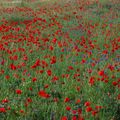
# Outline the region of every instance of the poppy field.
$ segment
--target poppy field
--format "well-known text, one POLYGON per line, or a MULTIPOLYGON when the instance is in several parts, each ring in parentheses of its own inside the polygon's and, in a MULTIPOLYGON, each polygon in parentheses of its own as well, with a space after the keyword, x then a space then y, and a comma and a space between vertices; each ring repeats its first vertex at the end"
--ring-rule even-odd
POLYGON ((32 0, 29 4, 25 3, 18 6, 5 8, 0 10, 0 120, 120 120, 120 2, 116 0, 63 0, 59 0, 36 2, 38 0, 32 0))

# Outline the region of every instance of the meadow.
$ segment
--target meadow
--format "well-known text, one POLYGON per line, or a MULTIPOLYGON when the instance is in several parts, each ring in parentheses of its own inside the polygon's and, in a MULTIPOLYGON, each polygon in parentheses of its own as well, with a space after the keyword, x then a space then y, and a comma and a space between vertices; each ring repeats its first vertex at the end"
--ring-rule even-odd
POLYGON ((0 120, 120 120, 120 4, 119 0, 65 0, 42 1, 34 0, 27 2, 23 2, 19 5, 15 6, 9 6, 0 8, 0 120))

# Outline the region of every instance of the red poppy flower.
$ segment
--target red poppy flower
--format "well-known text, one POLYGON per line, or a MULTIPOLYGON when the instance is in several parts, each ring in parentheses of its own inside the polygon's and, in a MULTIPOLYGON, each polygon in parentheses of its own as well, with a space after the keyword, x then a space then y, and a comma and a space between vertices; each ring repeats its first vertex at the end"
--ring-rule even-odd
POLYGON ((67 111, 70 111, 71 109, 70 105, 69 107, 68 105, 66 108, 67 111))
POLYGON ((92 110, 92 108, 91 107, 87 107, 86 110, 86 112, 91 112, 92 110))
POLYGON ((32 82, 36 82, 37 80, 38 79, 34 77, 33 79, 32 77, 32 82))
POLYGON ((72 110, 72 114, 74 115, 78 112, 76 110, 72 110))
POLYGON ((25 56, 24 55, 23 60, 27 61, 29 59, 27 58, 29 57, 25 56))
POLYGON ((81 64, 83 64, 87 61, 85 59, 82 59, 81 64))
POLYGON ((38 94, 40 96, 44 98, 49 98, 51 96, 44 91, 45 90, 40 90, 38 94))
POLYGON ((70 101, 70 97, 69 99, 68 97, 64 99, 64 102, 69 102, 70 101))
POLYGON ((76 116, 72 116, 72 120, 77 120, 77 117, 76 116))
POLYGON ((11 71, 12 70, 16 70, 16 66, 14 64, 10 64, 11 71))
POLYGON ((34 88, 30 87, 29 90, 32 91, 33 89, 34 88))
POLYGON ((44 67, 47 67, 48 65, 46 61, 42 60, 41 62, 44 67))
POLYGON ((51 51, 55 49, 53 48, 55 47, 51 46, 49 48, 51 51))
POLYGON ((11 76, 7 75, 4 77, 8 80, 10 77, 11 76))
POLYGON ((8 103, 10 101, 8 99, 4 99, 3 98, 2 103, 8 103))
POLYGON ((115 81, 112 82, 113 86, 117 86, 115 85, 119 84, 115 81))
POLYGON ((91 103, 88 101, 86 102, 85 102, 84 106, 90 106, 91 103))
POLYGON ((58 46, 61 48, 63 46, 61 42, 58 42, 58 46))
POLYGON ((38 71, 42 74, 44 71, 42 70, 38 71))
POLYGON ((32 99, 31 98, 27 98, 27 102, 30 103, 32 102, 32 99))
POLYGON ((104 50, 102 53, 104 54, 108 54, 108 50, 104 50))
POLYGON ((99 112, 95 111, 92 111, 92 116, 97 116, 95 115, 99 112))
POLYGON ((79 92, 81 88, 79 87, 81 86, 77 86, 76 88, 78 92, 79 92))
POLYGON ((120 100, 120 94, 118 94, 117 99, 120 100))
POLYGON ((18 95, 22 94, 22 91, 19 89, 17 89, 16 92, 16 94, 20 94, 18 95))
POLYGON ((94 77, 91 77, 89 80, 89 84, 92 85, 94 84, 94 77))
POLYGON ((47 70, 47 75, 50 76, 52 75, 52 71, 51 70, 47 70))
POLYGON ((75 69, 71 66, 68 66, 69 71, 70 70, 71 70, 75 69))
POLYGON ((54 102, 58 102, 60 100, 58 98, 54 98, 53 100, 54 102))
POLYGON ((49 86, 50 85, 46 84, 45 83, 44 88, 48 88, 49 86))
POLYGON ((50 62, 50 64, 55 64, 56 63, 56 59, 57 58, 53 57, 50 62))
POLYGON ((60 79, 56 76, 55 75, 52 79, 52 82, 54 82, 60 79))
POLYGON ((55 45, 56 44, 57 40, 55 37, 52 41, 55 45))
POLYGON ((65 116, 64 116, 60 119, 63 120, 67 120, 69 119, 65 116))
POLYGON ((104 71, 102 70, 98 72, 98 75, 103 76, 104 76, 104 71))
POLYGON ((76 104, 78 104, 82 101, 79 99, 78 99, 76 100, 76 104))
POLYGON ((82 109, 80 108, 79 107, 77 111, 79 115, 82 113, 82 109))
POLYGON ((0 112, 5 113, 6 111, 6 110, 3 106, 1 109, 0 107, 0 112))
POLYGON ((35 64, 30 67, 32 68, 37 68, 35 67, 40 66, 40 60, 38 58, 35 63, 33 63, 35 64))
POLYGON ((20 113, 24 113, 24 110, 20 110, 20 113))

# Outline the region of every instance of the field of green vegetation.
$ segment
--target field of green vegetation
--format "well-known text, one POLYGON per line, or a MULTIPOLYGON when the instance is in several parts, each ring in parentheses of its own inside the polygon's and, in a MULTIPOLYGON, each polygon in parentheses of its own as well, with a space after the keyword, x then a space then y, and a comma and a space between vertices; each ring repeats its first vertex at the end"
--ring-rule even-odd
POLYGON ((29 3, 25 2, 19 5, 12 7, 2 7, 0 11, 0 120, 120 120, 120 4, 119 0, 110 1, 108 0, 67 0, 65 1, 61 0, 41 1, 32 0, 29 3))

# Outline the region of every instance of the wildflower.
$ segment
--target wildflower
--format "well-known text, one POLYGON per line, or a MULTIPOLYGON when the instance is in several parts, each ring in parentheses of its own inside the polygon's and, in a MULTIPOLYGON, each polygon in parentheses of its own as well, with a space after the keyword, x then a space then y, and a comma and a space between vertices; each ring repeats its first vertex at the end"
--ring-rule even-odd
POLYGON ((54 82, 60 79, 56 76, 55 75, 52 79, 52 82, 54 82))
POLYGON ((112 72, 114 70, 114 66, 110 65, 108 67, 112 72))
POLYGON ((3 107, 1 108, 0 109, 0 114, 1 112, 4 113, 6 112, 6 109, 3 107))
POLYGON ((92 110, 92 108, 91 107, 87 107, 86 110, 86 112, 91 112, 92 110))
POLYGON ((31 98, 27 98, 27 102, 30 103, 32 102, 32 99, 31 98))
POLYGON ((51 70, 47 70, 47 75, 50 76, 52 75, 52 71, 51 70))
POLYGON ((10 64, 10 69, 12 70, 16 70, 16 66, 14 64, 10 64))
POLYGON ((42 74, 44 71, 42 70, 38 71, 42 74))
POLYGON ((32 77, 32 82, 36 82, 37 80, 38 79, 34 77, 33 79, 32 77))
POLYGON ((92 69, 90 69, 89 68, 88 73, 92 73, 92 69))
POLYGON ((72 114, 74 115, 78 112, 76 110, 72 110, 72 114))
POLYGON ((64 100, 64 102, 69 102, 70 100, 70 98, 66 97, 64 100))
POLYGON ((83 64, 87 61, 85 59, 82 59, 81 64, 83 64))
POLYGON ((67 120, 69 119, 65 116, 64 116, 60 119, 63 120, 67 120))
POLYGON ((56 62, 56 57, 52 57, 51 62, 50 60, 50 64, 55 64, 56 62))
POLYGON ((25 102, 24 105, 26 107, 28 107, 29 103, 28 105, 28 102, 25 102))
POLYGON ((8 105, 7 110, 11 110, 10 105, 9 107, 8 105))
POLYGON ((72 120, 77 120, 77 117, 76 116, 72 116, 72 120))
POLYGON ((48 66, 47 62, 43 60, 41 61, 43 66, 46 67, 48 66))
POLYGON ((20 110, 20 113, 24 113, 24 110, 20 110))
POLYGON ((77 86, 76 88, 79 93, 80 90, 80 86, 77 86))
POLYGON ((54 102, 58 102, 59 99, 58 98, 54 98, 53 100, 54 102))
POLYGON ((108 54, 108 50, 104 50, 103 52, 102 50, 102 54, 108 54))
POLYGON ((91 63, 91 65, 93 68, 96 64, 95 63, 91 63))
POLYGON ((32 91, 33 89, 34 88, 30 87, 29 90, 32 91))
POLYGON ((15 60, 13 61, 18 60, 18 56, 16 55, 14 56, 9 57, 12 59, 10 60, 15 60))
POLYGON ((55 49, 53 48, 55 47, 51 46, 49 48, 51 51, 55 49))
POLYGON ((70 111, 71 109, 70 105, 69 107, 68 105, 66 108, 67 111, 70 111))
POLYGON ((32 68, 37 68, 35 67, 40 66, 40 60, 38 58, 35 63, 33 63, 35 64, 30 67, 32 68))
POLYGON ((98 110, 102 108, 102 106, 96 106, 95 108, 98 110))
POLYGON ((92 85, 94 84, 94 77, 91 77, 89 80, 89 84, 92 85))
POLYGON ((115 81, 113 81, 112 84, 114 86, 116 86, 118 83, 115 81))
POLYGON ((78 13, 74 11, 73 14, 77 14, 78 13))
POLYGON ((49 98, 51 96, 44 91, 45 90, 40 90, 38 94, 40 96, 44 98, 49 98))
POLYGON ((120 94, 118 94, 117 99, 120 100, 120 94))
POLYGON ((60 48, 63 46, 61 42, 58 42, 59 49, 60 48))
POLYGON ((105 83, 108 83, 108 80, 104 80, 105 83))
POLYGON ((82 101, 79 99, 78 99, 76 100, 76 104, 78 104, 82 101))
POLYGON ((77 111, 79 115, 82 113, 82 109, 80 108, 79 107, 77 111))
POLYGON ((7 75, 4 77, 8 80, 10 77, 11 76, 7 75))
POLYGON ((92 116, 96 116, 97 112, 98 111, 92 111, 92 116))
POLYGON ((71 70, 75 69, 71 66, 68 66, 69 71, 70 70, 71 70))
POLYGON ((57 40, 55 37, 52 41, 52 43, 56 44, 57 40))
POLYGON ((98 72, 98 75, 103 76, 104 76, 104 71, 102 70, 98 72))
POLYGON ((22 91, 19 89, 17 89, 16 92, 16 94, 20 94, 18 95, 22 94, 22 91))
POLYGON ((0 25, 0 33, 3 29, 0 25))
POLYGON ((91 103, 88 101, 86 102, 85 102, 84 106, 90 106, 91 103))
POLYGON ((2 103, 8 103, 10 101, 8 99, 4 99, 3 98, 2 103))
POLYGON ((23 60, 27 61, 29 59, 27 58, 29 57, 25 56, 24 55, 23 60))
POLYGON ((46 84, 45 83, 44 88, 48 88, 49 86, 50 85, 46 84))

